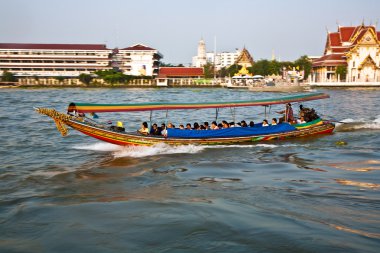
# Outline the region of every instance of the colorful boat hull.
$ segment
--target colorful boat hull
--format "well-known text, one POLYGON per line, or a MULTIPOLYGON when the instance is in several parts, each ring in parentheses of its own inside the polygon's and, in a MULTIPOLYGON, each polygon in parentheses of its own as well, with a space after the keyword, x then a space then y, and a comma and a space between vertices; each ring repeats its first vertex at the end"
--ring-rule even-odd
POLYGON ((78 131, 84 134, 103 141, 118 145, 125 146, 133 145, 144 146, 150 146, 163 143, 170 145, 187 145, 191 144, 198 145, 216 145, 235 144, 239 144, 275 140, 283 140, 293 138, 299 138, 309 136, 332 133, 335 127, 334 124, 327 122, 319 121, 313 124, 309 124, 308 126, 304 126, 300 125, 300 127, 293 131, 266 135, 256 135, 240 137, 220 138, 194 138, 190 139, 165 137, 161 136, 147 136, 131 133, 120 133, 90 125, 76 120, 68 120, 65 124, 78 131))

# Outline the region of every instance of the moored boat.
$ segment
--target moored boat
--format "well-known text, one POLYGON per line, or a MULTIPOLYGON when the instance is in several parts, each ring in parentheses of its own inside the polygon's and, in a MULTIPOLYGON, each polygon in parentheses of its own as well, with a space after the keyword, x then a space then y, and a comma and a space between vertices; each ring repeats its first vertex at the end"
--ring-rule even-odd
POLYGON ((250 127, 237 127, 214 130, 188 130, 184 129, 168 128, 165 135, 143 135, 135 131, 121 131, 103 124, 98 123, 85 117, 85 113, 127 112, 138 111, 175 110, 222 108, 227 108, 259 106, 267 106, 279 104, 283 104, 328 98, 328 94, 318 93, 310 93, 301 95, 284 97, 273 99, 266 99, 246 101, 236 101, 221 103, 217 102, 199 103, 155 103, 133 104, 102 104, 70 103, 67 113, 58 112, 54 109, 42 108, 36 108, 36 111, 51 117, 55 122, 58 129, 64 137, 68 132, 67 126, 94 138, 107 142, 123 146, 132 145, 142 145, 149 146, 161 143, 172 145, 185 145, 189 144, 206 145, 249 143, 260 141, 275 140, 280 140, 290 138, 297 138, 314 135, 331 133, 334 129, 335 125, 318 118, 314 119, 309 122, 300 124, 290 124, 285 122, 275 125, 265 127, 260 124, 250 127))

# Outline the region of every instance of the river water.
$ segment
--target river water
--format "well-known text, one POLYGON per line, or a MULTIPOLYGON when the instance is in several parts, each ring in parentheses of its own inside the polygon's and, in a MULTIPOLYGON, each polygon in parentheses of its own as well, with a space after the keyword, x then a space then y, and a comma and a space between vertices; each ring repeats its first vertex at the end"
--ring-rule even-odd
MULTIPOLYGON (((124 148, 98 141, 72 130, 69 136, 62 138, 51 119, 32 111, 35 106, 52 107, 64 112, 70 102, 126 103, 151 101, 186 102, 224 101, 276 97, 280 94, 221 89, 0 89, 0 252, 235 252, 378 252, 380 242, 380 90, 353 89, 349 90, 317 90, 330 94, 330 99, 308 102, 303 105, 315 108, 322 117, 341 121, 332 135, 295 140, 277 141, 247 145, 201 147, 197 146, 170 147, 166 146, 124 148)), ((154 112, 152 121, 159 123, 171 121, 176 124, 209 121, 216 119, 214 110, 154 112)), ((283 110, 282 105, 271 108, 258 107, 220 110, 218 120, 253 120, 257 122, 276 116, 275 111, 283 110)), ((121 120, 130 129, 137 129, 142 121, 149 120, 149 112, 100 115, 100 121, 121 120)), ((299 105, 294 104, 295 113, 299 105)))

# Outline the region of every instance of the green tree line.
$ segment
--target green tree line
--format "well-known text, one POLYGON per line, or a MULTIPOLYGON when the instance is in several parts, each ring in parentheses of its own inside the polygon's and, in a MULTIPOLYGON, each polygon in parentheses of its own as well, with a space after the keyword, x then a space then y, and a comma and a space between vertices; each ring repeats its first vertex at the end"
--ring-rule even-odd
MULTIPOLYGON (((272 60, 263 59, 256 61, 252 67, 247 68, 251 74, 256 75, 268 76, 269 75, 281 75, 283 70, 290 70, 296 68, 301 71, 303 70, 305 74, 304 79, 306 79, 310 74, 312 68, 312 64, 306 55, 305 55, 292 62, 293 61, 282 61, 272 60)), ((237 73, 242 67, 236 64, 230 66, 226 68, 225 67, 215 72, 216 77, 225 77, 232 76, 237 73)), ((214 75, 214 68, 212 63, 208 63, 204 66, 205 78, 212 78, 214 75)))

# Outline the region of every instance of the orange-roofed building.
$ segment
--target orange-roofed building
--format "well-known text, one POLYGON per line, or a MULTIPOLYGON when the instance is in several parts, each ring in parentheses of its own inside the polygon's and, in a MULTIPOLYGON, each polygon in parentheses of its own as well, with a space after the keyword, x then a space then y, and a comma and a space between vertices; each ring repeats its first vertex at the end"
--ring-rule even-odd
POLYGON ((354 27, 345 27, 339 26, 337 32, 332 32, 328 33, 323 57, 313 60, 312 82, 335 82, 344 80, 347 82, 380 82, 380 32, 376 30, 376 26, 369 26, 362 25, 354 27), (343 66, 347 68, 347 75, 342 77, 336 74, 336 71, 339 66, 343 66))
POLYGON ((194 79, 199 79, 204 78, 204 69, 201 67, 160 67, 159 70, 158 80, 157 85, 160 86, 169 86, 172 84, 188 84, 194 79))

